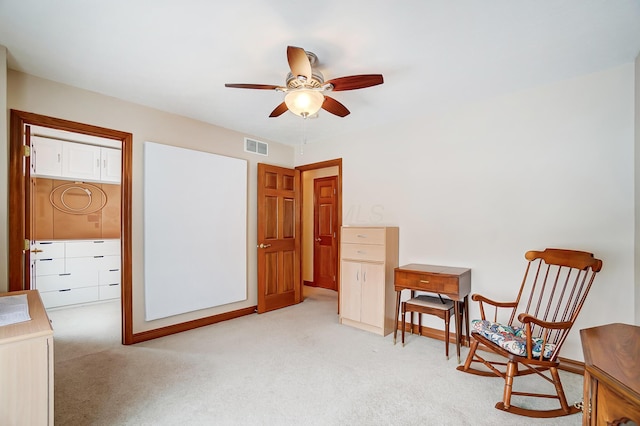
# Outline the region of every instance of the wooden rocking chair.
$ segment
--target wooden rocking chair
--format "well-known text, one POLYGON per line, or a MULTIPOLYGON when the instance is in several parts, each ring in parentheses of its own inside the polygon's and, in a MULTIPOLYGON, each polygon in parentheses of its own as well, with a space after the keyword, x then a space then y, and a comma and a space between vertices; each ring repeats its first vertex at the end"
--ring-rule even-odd
POLYGON ((548 248, 543 251, 529 251, 525 254, 528 264, 516 300, 512 302, 497 302, 477 294, 472 295, 472 300, 479 302, 481 320, 473 320, 470 350, 465 363, 456 368, 461 371, 484 376, 499 376, 505 380, 503 401, 497 403, 496 408, 520 415, 544 418, 576 414, 580 409, 567 403, 558 372, 558 354, 580 311, 596 275, 601 270, 602 261, 593 257, 591 253, 569 250, 548 248), (513 389, 514 376, 536 374, 554 385, 556 394, 517 392, 513 389), (537 410, 513 406, 511 402, 511 395, 558 399, 561 408, 549 410, 537 410), (477 354, 480 342, 489 350, 505 358, 506 362, 488 361, 477 354), (471 368, 473 362, 481 363, 490 370, 471 368), (507 322, 499 323, 499 313, 510 315, 507 322), (487 320, 485 309, 494 315, 487 320), (519 363, 526 369, 518 370, 519 363))

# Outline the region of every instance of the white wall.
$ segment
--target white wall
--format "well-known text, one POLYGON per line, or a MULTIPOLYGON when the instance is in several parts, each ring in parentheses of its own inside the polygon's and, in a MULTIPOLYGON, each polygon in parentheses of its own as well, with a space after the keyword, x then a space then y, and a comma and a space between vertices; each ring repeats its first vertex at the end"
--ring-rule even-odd
MULTIPOLYGON (((514 298, 525 266, 523 255, 527 250, 557 247, 590 251, 603 260, 604 265, 581 316, 560 356, 581 360, 582 356, 578 329, 613 322, 633 323, 634 319, 634 94, 634 63, 616 68, 474 104, 435 116, 428 116, 385 127, 373 127, 367 132, 345 136, 331 141, 306 144, 301 164, 336 158, 343 158, 343 225, 397 225, 400 229, 400 263, 430 263, 472 268, 472 292, 509 300, 514 298)), ((429 319, 428 326, 442 328, 441 320, 429 319)), ((479 317, 477 306, 471 304, 471 318, 479 317)))
MULTIPOLYGON (((127 102, 9 70, 8 75, 8 85, 7 108, 21 110, 133 133, 132 243, 133 281, 133 333, 145 331, 256 305, 257 301, 257 286, 256 253, 253 242, 257 240, 256 231, 257 161, 288 167, 292 166, 294 155, 293 147, 269 142, 269 157, 244 153, 244 136, 251 136, 127 102), (248 279, 248 297, 246 301, 148 322, 144 322, 143 191, 143 145, 144 141, 149 141, 224 155, 248 160, 248 257, 247 275, 248 279)), ((5 215, 7 211, 6 196, 1 201, 0 214, 5 215)), ((1 165, 6 171, 6 160, 1 165)), ((0 240, 6 240, 5 234, 0 240)))

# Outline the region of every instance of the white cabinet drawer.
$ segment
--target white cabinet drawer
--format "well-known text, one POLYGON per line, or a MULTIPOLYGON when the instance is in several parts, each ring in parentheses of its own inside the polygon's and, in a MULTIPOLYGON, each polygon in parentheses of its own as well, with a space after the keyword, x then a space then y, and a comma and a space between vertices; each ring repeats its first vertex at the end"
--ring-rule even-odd
POLYGON ((94 241, 75 241, 66 243, 66 258, 77 257, 88 257, 99 256, 120 255, 120 240, 98 240, 94 241))
POLYGON ((82 273, 68 273, 56 275, 51 275, 39 276, 36 281, 36 288, 40 291, 62 290, 90 286, 98 286, 98 275, 96 271, 86 271, 82 273))
POLYGON ((88 257, 66 258, 66 267, 65 272, 76 273, 85 273, 89 271, 96 272, 104 270, 120 269, 120 256, 96 256, 94 257, 88 257))
POLYGON ((37 241, 32 246, 32 256, 34 259, 49 258, 64 258, 65 254, 65 242, 57 242, 37 241))
POLYGON ((34 271, 36 276, 49 275, 56 275, 65 273, 65 265, 64 258, 51 258, 49 259, 37 259, 34 261, 35 271, 34 271))
POLYGON ((118 284, 121 282, 121 273, 120 269, 113 269, 111 270, 107 270, 99 271, 99 285, 103 285, 118 284))
POLYGON ((354 228, 342 227, 341 242, 344 243, 371 244, 379 244, 381 245, 385 243, 385 228, 354 228))
POLYGON ((121 288, 120 284, 112 284, 110 285, 103 285, 99 286, 99 299, 102 300, 120 298, 121 292, 121 288))
POLYGON ((367 261, 378 261, 383 262, 385 259, 385 252, 386 254, 385 246, 379 245, 357 244, 341 244, 341 257, 344 259, 367 261))
POLYGON ((120 256, 102 256, 94 257, 94 262, 96 269, 100 271, 107 270, 119 270, 121 266, 121 261, 120 256))
POLYGON ((71 290, 41 292, 40 295, 42 299, 43 303, 46 308, 50 308, 55 307, 73 304, 92 302, 98 300, 99 296, 98 286, 90 287, 70 289, 71 290))

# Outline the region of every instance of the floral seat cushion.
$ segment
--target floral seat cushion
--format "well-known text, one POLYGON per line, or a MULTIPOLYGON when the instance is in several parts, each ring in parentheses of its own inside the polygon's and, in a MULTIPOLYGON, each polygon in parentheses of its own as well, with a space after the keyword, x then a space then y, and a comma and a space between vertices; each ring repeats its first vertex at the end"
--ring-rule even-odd
MULTIPOLYGON (((526 333, 524 328, 510 326, 492 322, 485 320, 472 320, 472 329, 481 335, 487 338, 499 346, 513 354, 521 356, 527 356, 526 339, 526 333)), ((533 349, 533 357, 540 357, 543 339, 536 337, 532 337, 533 349)), ((547 343, 544 347, 543 358, 550 358, 556 346, 555 344, 547 343)))

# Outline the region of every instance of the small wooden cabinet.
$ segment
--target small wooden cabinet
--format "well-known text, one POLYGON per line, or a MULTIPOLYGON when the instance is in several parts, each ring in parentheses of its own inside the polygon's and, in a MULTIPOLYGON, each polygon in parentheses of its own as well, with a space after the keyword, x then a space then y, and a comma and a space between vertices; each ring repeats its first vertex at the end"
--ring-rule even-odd
POLYGON ((2 293, 0 297, 27 294, 29 313, 31 320, 0 327, 0 425, 53 425, 54 393, 53 330, 37 290, 2 293))
POLYGON ((585 363, 583 425, 603 425, 640 424, 640 326, 617 323, 580 330, 585 363))
POLYGON ((341 232, 340 293, 340 323, 376 333, 385 336, 392 332, 395 322, 395 294, 393 284, 393 276, 394 268, 398 266, 398 255, 399 231, 397 227, 343 227, 341 232))

